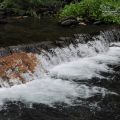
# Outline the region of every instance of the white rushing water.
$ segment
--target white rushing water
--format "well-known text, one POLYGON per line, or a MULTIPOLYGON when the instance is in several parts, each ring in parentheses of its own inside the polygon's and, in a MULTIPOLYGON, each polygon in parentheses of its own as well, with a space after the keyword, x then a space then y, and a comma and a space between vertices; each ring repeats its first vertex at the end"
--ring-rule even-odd
POLYGON ((51 105, 56 102, 63 102, 68 104, 72 104, 72 100, 73 102, 77 97, 81 98, 85 98, 85 99, 93 96, 98 93, 102 95, 103 97, 107 94, 113 94, 113 92, 101 87, 84 85, 86 84, 83 83, 79 84, 72 80, 79 80, 77 81, 85 80, 89 80, 95 77, 103 78, 103 76, 99 74, 101 73, 99 72, 114 72, 106 65, 111 64, 118 64, 120 61, 120 47, 118 46, 109 47, 103 40, 104 39, 100 37, 101 41, 95 41, 89 42, 86 44, 81 44, 79 43, 75 48, 75 46, 71 44, 68 47, 52 49, 52 50, 54 54, 48 53, 45 56, 44 52, 37 56, 39 60, 39 65, 37 66, 35 74, 29 78, 29 76, 26 76, 28 80, 33 80, 25 84, 17 85, 12 86, 14 87, 8 88, 0 88, 0 105, 3 105, 5 101, 9 100, 12 101, 22 101, 26 103, 41 103, 49 105, 51 105))
POLYGON ((119 62, 120 62, 120 48, 118 47, 112 47, 107 51, 109 52, 107 52, 90 57, 80 58, 71 62, 68 63, 64 63, 57 66, 53 67, 50 71, 51 76, 64 79, 76 79, 83 80, 90 79, 94 77, 97 77, 102 78, 102 75, 101 77, 100 72, 112 72, 112 71, 107 65, 115 64, 119 62))

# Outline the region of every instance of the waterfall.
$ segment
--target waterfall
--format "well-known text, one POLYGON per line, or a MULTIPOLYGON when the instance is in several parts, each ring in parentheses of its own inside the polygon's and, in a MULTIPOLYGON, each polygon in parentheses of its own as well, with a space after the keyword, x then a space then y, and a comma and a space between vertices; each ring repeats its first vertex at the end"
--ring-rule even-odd
POLYGON ((65 41, 64 40, 63 47, 60 47, 52 48, 46 51, 47 50, 42 49, 41 54, 38 55, 38 57, 40 61, 42 68, 44 68, 45 69, 51 67, 49 66, 53 66, 64 63, 64 62, 68 62, 79 59, 80 58, 90 57, 95 56, 98 54, 100 54, 108 51, 110 46, 114 46, 117 42, 117 46, 119 44, 120 36, 120 31, 115 29, 114 30, 102 32, 100 32, 100 35, 96 35, 94 36, 78 34, 74 39, 65 41), (67 44, 69 45, 64 45, 67 44))
POLYGON ((63 102, 69 104, 73 104, 73 101, 78 98, 82 98, 86 99, 91 97, 97 94, 101 94, 103 97, 107 94, 117 94, 105 88, 100 87, 96 86, 90 86, 81 81, 89 81, 93 78, 106 78, 100 72, 111 73, 115 72, 107 65, 112 65, 119 64, 120 60, 119 61, 120 55, 120 33, 119 29, 113 29, 113 30, 101 32, 99 35, 94 35, 76 34, 73 38, 67 39, 63 41, 61 40, 57 45, 53 47, 49 47, 42 44, 38 44, 18 46, 14 46, 6 48, 1 49, 0 53, 1 57, 14 51, 19 52, 21 51, 34 52, 38 60, 38 64, 35 73, 31 76, 28 74, 23 74, 23 78, 24 76, 28 82, 25 84, 18 84, 16 79, 11 81, 15 85, 9 88, 9 84, 5 83, 3 79, 0 79, 0 84, 2 88, 0 88, 0 101, 1 105, 6 101, 23 101, 29 103, 41 103, 50 105, 57 102, 63 102), (79 84, 75 81, 80 81, 79 84))

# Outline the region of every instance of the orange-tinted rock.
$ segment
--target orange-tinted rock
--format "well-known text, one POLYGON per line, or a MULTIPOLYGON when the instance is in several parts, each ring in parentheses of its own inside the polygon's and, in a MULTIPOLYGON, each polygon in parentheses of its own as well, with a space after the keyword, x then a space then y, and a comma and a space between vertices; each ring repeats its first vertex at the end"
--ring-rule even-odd
POLYGON ((23 83, 24 81, 24 79, 21 75, 21 74, 26 73, 30 72, 29 71, 33 73, 35 70, 35 68, 37 64, 37 59, 35 55, 36 54, 30 53, 20 52, 22 53, 13 53, 7 56, 1 57, 0 58, 0 77, 4 79, 9 79, 7 80, 14 78, 19 78, 23 83))

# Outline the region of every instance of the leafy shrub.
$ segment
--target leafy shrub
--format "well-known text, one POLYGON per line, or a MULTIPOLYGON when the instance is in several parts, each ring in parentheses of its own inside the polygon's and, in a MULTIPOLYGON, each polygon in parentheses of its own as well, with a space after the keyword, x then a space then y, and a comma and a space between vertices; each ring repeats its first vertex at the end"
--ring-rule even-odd
POLYGON ((77 16, 80 15, 81 8, 79 3, 74 3, 76 4, 72 3, 69 5, 65 5, 64 9, 60 11, 60 17, 63 17, 73 15, 77 16))
POLYGON ((104 1, 104 4, 101 5, 100 8, 102 12, 101 17, 100 19, 106 22, 119 23, 120 25, 120 1, 115 0, 117 1, 110 0, 109 1, 105 2, 107 1, 104 1))
POLYGON ((82 1, 74 3, 69 4, 71 5, 67 5, 60 11, 59 15, 61 19, 62 18, 68 16, 74 15, 75 16, 82 17, 83 19, 86 18, 91 19, 104 21, 105 22, 120 23, 120 0, 82 0, 82 1))
POLYGON ((73 3, 69 4, 71 5, 66 5, 60 12, 60 17, 69 16, 70 15, 81 16, 85 17, 83 16, 94 16, 98 15, 99 11, 100 13, 99 9, 101 2, 101 0, 97 0, 97 3, 96 0, 84 0, 80 2, 76 2, 75 4, 73 3))

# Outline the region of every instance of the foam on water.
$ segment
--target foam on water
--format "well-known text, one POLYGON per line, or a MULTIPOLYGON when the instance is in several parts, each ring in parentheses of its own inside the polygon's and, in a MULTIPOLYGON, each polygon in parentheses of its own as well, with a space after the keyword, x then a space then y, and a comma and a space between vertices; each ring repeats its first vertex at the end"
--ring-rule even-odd
POLYGON ((73 100, 75 100, 77 97, 82 98, 88 98, 95 95, 96 94, 102 94, 102 96, 109 93, 109 92, 107 89, 94 86, 92 87, 87 86, 83 84, 82 85, 78 85, 75 83, 68 81, 64 81, 60 79, 54 79, 47 77, 42 79, 31 81, 33 82, 26 83, 28 84, 14 86, 10 88, 4 88, 0 89, 0 105, 3 105, 4 102, 8 100, 13 101, 22 101, 26 103, 40 103, 50 105, 54 104, 56 102, 63 102, 68 104, 71 105, 73 100))
POLYGON ((29 102, 42 103, 46 104, 50 104, 54 102, 65 102, 70 103, 70 99, 68 98, 72 98, 78 96, 77 89, 77 85, 71 83, 67 81, 63 81, 59 79, 52 79, 48 77, 43 78, 38 80, 35 80, 26 84, 22 85, 14 86, 11 88, 4 88, 0 89, 0 99, 1 103, 3 103, 5 99, 10 100, 17 100, 29 102))
MULTIPOLYGON (((101 94, 103 98, 106 94, 114 94, 113 92, 101 87, 95 86, 86 85, 82 80, 89 80, 93 78, 93 77, 97 77, 102 78, 103 76, 99 73, 104 72, 113 72, 109 66, 107 65, 119 64, 120 60, 120 43, 116 43, 113 41, 119 41, 120 37, 119 36, 120 34, 118 30, 113 30, 111 31, 101 32, 100 35, 92 37, 87 43, 83 41, 81 44, 82 37, 80 36, 74 40, 75 44, 70 43, 70 45, 64 46, 64 44, 62 48, 56 47, 58 48, 50 49, 48 53, 44 50, 42 50, 41 54, 37 55, 37 57, 39 61, 39 63, 34 74, 35 75, 30 76, 26 74, 23 74, 23 78, 24 77, 29 81, 31 81, 25 84, 17 85, 12 86, 14 87, 4 88, 0 88, 0 105, 2 105, 7 101, 21 101, 28 104, 29 103, 40 103, 49 105, 53 105, 55 103, 65 103, 71 105, 76 101, 74 100, 79 100, 76 98, 82 99, 86 99, 96 95, 97 94, 101 94), (75 80, 73 79, 81 81, 80 82, 74 81, 75 80), (110 43, 113 42, 115 43, 110 43)), ((13 82, 17 82, 17 80, 13 80, 13 82)), ((4 82, 1 79, 0 82, 4 82)))
POLYGON ((112 70, 106 65, 110 64, 108 65, 114 64, 118 64, 119 61, 120 63, 120 47, 111 47, 108 52, 102 53, 95 56, 90 57, 80 58, 77 60, 70 62, 66 64, 66 63, 61 64, 52 68, 51 70, 50 68, 50 73, 52 77, 66 79, 76 79, 83 80, 90 79, 94 77, 103 77, 98 73, 103 72, 112 72, 112 70))
POLYGON ((81 58, 93 56, 95 56, 99 53, 101 53, 106 52, 109 48, 109 43, 108 45, 101 36, 98 36, 100 40, 89 41, 88 43, 80 44, 82 43, 77 43, 77 45, 71 44, 69 46, 62 48, 58 48, 60 47, 53 49, 49 50, 52 52, 48 53, 47 52, 47 56, 43 53, 38 56, 39 61, 40 59, 41 66, 44 70, 47 69, 48 69, 56 65, 61 64, 67 62, 73 61, 78 59, 81 58))
MULTIPOLYGON (((51 105, 55 103, 56 102, 63 102, 68 104, 72 104, 75 99, 79 97, 80 98, 85 98, 85 99, 95 95, 98 93, 105 97, 106 94, 113 93, 108 90, 107 89, 95 86, 91 86, 91 87, 81 83, 81 84, 75 83, 77 82, 72 81, 72 79, 76 79, 83 80, 90 79, 93 77, 104 77, 99 74, 101 72, 112 72, 112 70, 106 65, 111 64, 118 64, 120 61, 120 48, 118 47, 110 47, 108 51, 99 52, 98 54, 95 52, 92 54, 89 50, 87 54, 86 52, 86 57, 75 57, 71 55, 68 57, 66 54, 69 53, 69 48, 63 48, 63 49, 59 51, 63 52, 64 53, 57 53, 64 58, 65 54, 67 56, 66 57, 63 61, 60 57, 59 61, 60 59, 62 62, 58 62, 58 65, 56 62, 57 57, 51 57, 52 61, 48 60, 48 64, 45 57, 41 57, 41 55, 38 55, 40 62, 36 71, 35 76, 32 77, 33 81, 20 85, 16 85, 10 88, 0 88, 0 101, 1 105, 6 101, 8 100, 13 101, 22 101, 28 103, 41 103, 51 105), (69 59, 67 62, 67 57, 72 59, 69 59), (51 78, 54 76, 56 78, 51 78), (90 55, 89 52, 91 53, 90 55)), ((30 79, 32 78, 27 78, 30 79)))

